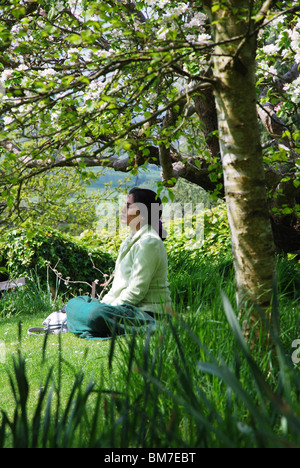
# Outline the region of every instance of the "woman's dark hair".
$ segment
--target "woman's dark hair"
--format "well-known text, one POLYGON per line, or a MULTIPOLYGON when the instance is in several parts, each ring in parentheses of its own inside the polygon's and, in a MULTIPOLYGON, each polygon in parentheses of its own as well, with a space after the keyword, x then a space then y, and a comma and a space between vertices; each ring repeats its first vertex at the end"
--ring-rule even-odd
POLYGON ((132 188, 129 193, 133 195, 134 201, 136 204, 140 205, 139 208, 142 216, 147 220, 147 224, 156 230, 162 240, 166 240, 167 234, 163 226, 161 221, 162 211, 163 205, 161 200, 154 191, 148 189, 138 188, 132 188))

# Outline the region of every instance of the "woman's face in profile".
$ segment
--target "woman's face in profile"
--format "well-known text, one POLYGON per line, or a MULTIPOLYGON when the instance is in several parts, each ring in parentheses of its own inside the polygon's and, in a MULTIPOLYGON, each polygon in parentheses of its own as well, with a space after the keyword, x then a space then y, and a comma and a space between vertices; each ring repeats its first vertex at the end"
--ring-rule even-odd
POLYGON ((136 230, 137 226, 140 222, 140 212, 137 206, 136 204, 135 206, 134 198, 133 194, 129 194, 126 205, 123 208, 121 212, 121 219, 122 223, 127 225, 136 230))

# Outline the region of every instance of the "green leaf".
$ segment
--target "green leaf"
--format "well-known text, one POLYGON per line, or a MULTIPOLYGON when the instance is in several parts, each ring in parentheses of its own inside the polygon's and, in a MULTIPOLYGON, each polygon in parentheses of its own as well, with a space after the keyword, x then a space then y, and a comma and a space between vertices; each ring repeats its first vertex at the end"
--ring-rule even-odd
POLYGON ((80 35, 76 34, 72 34, 67 37, 67 39, 68 41, 75 45, 79 45, 82 44, 83 40, 83 39, 80 35))
POLYGON ((299 188, 300 186, 300 180, 295 180, 294 179, 293 184, 295 188, 299 188))
POLYGON ((76 78, 73 76, 66 76, 62 78, 61 83, 62 86, 67 86, 76 78))
POLYGON ((14 204, 14 197, 11 195, 9 195, 6 200, 7 205, 9 208, 13 208, 14 204))
POLYGON ((19 7, 12 9, 14 10, 11 10, 12 15, 17 18, 19 19, 20 17, 25 15, 26 11, 27 10, 23 7, 21 6, 17 6, 19 7))
POLYGON ((212 13, 214 13, 220 9, 221 7, 221 5, 219 4, 214 4, 212 7, 212 13))

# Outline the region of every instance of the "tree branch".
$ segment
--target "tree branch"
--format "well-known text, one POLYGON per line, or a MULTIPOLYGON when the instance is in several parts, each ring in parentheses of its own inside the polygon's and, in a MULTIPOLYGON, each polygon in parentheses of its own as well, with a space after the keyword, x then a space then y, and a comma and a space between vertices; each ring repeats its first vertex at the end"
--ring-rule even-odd
POLYGON ((277 1, 278 0, 266 0, 262 6, 262 7, 256 16, 255 21, 255 23, 260 24, 262 24, 267 16, 271 8, 276 5, 277 1))
POLYGON ((284 85, 288 83, 292 83, 294 81, 299 77, 300 73, 300 63, 294 63, 288 72, 274 80, 274 83, 277 89, 281 91, 283 90, 284 85))

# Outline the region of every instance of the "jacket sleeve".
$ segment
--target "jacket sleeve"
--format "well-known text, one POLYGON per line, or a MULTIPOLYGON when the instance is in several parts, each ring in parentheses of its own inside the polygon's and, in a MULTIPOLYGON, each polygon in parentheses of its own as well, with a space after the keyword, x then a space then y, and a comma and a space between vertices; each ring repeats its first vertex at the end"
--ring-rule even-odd
POLYGON ((139 244, 135 245, 133 254, 134 256, 132 269, 129 281, 129 286, 121 292, 120 296, 111 303, 111 305, 131 304, 136 305, 140 303, 145 297, 154 278, 160 263, 160 246, 155 238, 148 237, 148 238, 142 240, 139 244))
POLYGON ((114 301, 114 297, 113 294, 109 292, 108 294, 107 294, 103 297, 102 298, 100 302, 103 303, 110 305, 114 301))

